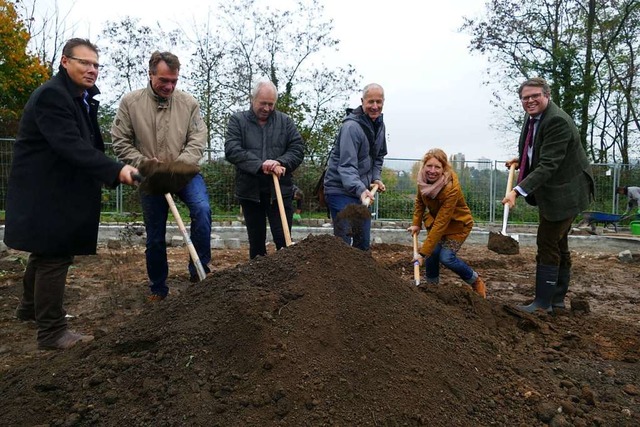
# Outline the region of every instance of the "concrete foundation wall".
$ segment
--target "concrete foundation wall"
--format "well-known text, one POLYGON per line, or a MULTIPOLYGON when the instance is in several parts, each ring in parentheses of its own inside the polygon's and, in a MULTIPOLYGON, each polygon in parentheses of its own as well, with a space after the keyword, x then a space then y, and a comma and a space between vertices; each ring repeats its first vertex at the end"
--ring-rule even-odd
MULTIPOLYGON (((640 238, 623 234, 611 233, 606 235, 570 235, 570 248, 581 251, 616 254, 622 250, 640 251, 640 238)), ((235 248, 248 244, 246 229, 242 223, 236 221, 212 226, 212 248, 216 249, 227 248, 235 248)), ((144 226, 140 225, 101 225, 99 229, 99 242, 105 244, 111 241, 119 241, 124 245, 129 244, 144 245, 146 236, 144 226)), ((409 224, 401 223, 383 223, 384 227, 374 222, 371 234, 372 243, 379 243, 400 244, 410 246, 412 242, 410 235, 405 231, 409 224)), ((294 242, 299 241, 310 235, 332 234, 333 230, 330 223, 320 221, 316 224, 293 226, 291 237, 294 242)), ((508 231, 509 235, 517 234, 520 247, 535 246, 535 227, 521 227, 521 231, 508 231)), ((474 228, 467 241, 474 244, 487 245, 488 241, 489 230, 481 226, 474 228)), ((185 244, 177 225, 167 224, 167 243, 176 246, 185 244)), ((0 237, 4 237, 4 226, 0 226, 0 237)), ((421 232, 420 241, 425 237, 424 231, 421 232)), ((266 238, 271 239, 269 231, 266 238)))

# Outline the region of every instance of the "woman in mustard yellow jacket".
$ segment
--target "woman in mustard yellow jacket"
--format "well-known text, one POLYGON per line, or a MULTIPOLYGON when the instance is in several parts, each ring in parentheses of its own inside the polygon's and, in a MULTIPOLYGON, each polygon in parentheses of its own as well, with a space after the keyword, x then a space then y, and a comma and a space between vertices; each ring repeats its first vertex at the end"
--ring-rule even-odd
POLYGON ((427 231, 427 237, 416 256, 418 261, 424 262, 426 273, 427 284, 439 284, 439 275, 440 263, 459 275, 461 279, 472 287, 474 291, 486 299, 486 287, 484 282, 474 270, 469 267, 466 263, 457 257, 457 253, 472 230, 473 224, 473 218, 470 210, 465 201, 457 176, 448 162, 446 153, 440 149, 431 149, 423 156, 422 165, 417 178, 418 187, 412 221, 412 226, 407 229, 412 235, 420 232, 423 223, 427 231))

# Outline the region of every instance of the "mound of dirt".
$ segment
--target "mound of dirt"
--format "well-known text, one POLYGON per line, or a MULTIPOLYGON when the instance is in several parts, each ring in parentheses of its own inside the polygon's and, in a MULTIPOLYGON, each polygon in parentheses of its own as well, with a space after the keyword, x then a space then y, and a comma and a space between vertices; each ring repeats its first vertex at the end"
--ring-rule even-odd
MULTIPOLYGON (((329 235, 314 236, 269 256, 217 272, 207 280, 145 310, 115 331, 99 335, 94 342, 59 353, 41 352, 38 359, 6 371, 0 387, 2 402, 1 425, 210 426, 418 426, 434 426, 639 425, 638 360, 640 327, 609 319, 606 324, 620 335, 610 335, 592 328, 593 314, 575 313, 556 317, 521 314, 490 300, 482 300, 459 280, 431 288, 415 287, 410 273, 406 279, 393 268, 329 235), (608 346, 609 352, 593 359, 590 353, 608 346)), ((401 267, 410 269, 410 251, 401 267)), ((511 258, 500 267, 514 265, 511 258)))

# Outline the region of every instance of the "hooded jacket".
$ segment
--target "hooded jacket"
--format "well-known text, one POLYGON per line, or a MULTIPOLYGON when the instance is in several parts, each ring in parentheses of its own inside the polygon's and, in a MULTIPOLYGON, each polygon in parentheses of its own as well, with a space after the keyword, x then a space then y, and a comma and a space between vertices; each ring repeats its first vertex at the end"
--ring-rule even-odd
POLYGON ((370 188, 372 182, 381 179, 381 175, 384 158, 387 154, 386 138, 385 137, 386 130, 381 114, 375 127, 371 119, 364 113, 360 105, 350 113, 344 120, 336 139, 334 146, 330 152, 324 182, 324 191, 326 195, 339 194, 358 198, 365 190, 370 188), (372 148, 362 126, 367 128, 373 136, 373 144, 372 148))

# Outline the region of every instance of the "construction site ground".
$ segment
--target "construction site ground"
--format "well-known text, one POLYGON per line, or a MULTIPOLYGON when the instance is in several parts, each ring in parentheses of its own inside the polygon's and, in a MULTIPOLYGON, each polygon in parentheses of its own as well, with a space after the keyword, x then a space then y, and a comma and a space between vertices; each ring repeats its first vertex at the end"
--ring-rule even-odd
POLYGON ((0 423, 7 426, 438 426, 640 426, 640 252, 623 261, 602 242, 573 250, 573 275, 568 296, 570 309, 553 314, 523 314, 512 308, 533 298, 536 247, 522 246, 518 255, 500 255, 488 250, 486 244, 466 243, 459 254, 487 281, 488 299, 482 300, 451 272, 443 269, 439 286, 415 286, 410 244, 375 243, 370 254, 355 250, 329 235, 312 235, 290 247, 249 262, 247 247, 213 250, 212 273, 204 282, 190 284, 186 267, 188 256, 184 247, 168 248, 171 295, 160 303, 148 303, 144 247, 139 245, 110 249, 101 244, 98 255, 77 257, 68 277, 65 299, 71 328, 95 335, 95 341, 64 351, 37 351, 34 323, 16 321, 13 315, 21 294, 21 279, 27 254, 11 251, 4 253, 0 265, 0 423))

